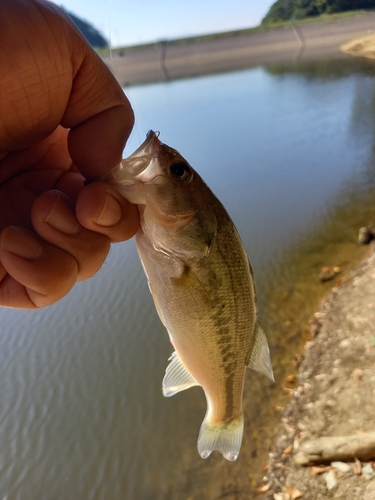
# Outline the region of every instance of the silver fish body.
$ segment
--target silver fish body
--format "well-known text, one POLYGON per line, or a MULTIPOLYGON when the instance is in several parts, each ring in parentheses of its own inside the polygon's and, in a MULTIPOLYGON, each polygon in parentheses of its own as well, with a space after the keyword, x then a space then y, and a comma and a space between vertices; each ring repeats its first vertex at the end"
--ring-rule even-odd
POLYGON ((236 460, 240 449, 243 431, 242 398, 246 366, 256 370, 273 380, 273 376, 267 340, 258 320, 254 282, 251 267, 235 226, 223 206, 200 177, 177 151, 161 143, 155 133, 150 131, 144 143, 129 157, 102 179, 116 186, 120 193, 138 206, 141 217, 141 228, 135 236, 138 250, 159 317, 167 329, 175 351, 172 355, 163 380, 163 392, 166 397, 198 384, 203 388, 207 401, 208 409, 200 430, 198 441, 198 450, 202 458, 207 458, 213 450, 219 450, 227 460, 236 460))

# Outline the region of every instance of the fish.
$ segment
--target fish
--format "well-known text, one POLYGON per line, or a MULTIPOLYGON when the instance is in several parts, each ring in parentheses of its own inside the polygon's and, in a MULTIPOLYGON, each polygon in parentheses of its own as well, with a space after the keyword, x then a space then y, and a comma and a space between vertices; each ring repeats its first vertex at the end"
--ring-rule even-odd
POLYGON ((141 224, 135 238, 138 251, 158 315, 168 332, 174 351, 170 357, 162 384, 163 395, 168 397, 194 386, 202 386, 207 402, 207 411, 200 429, 198 440, 198 453, 205 459, 215 450, 221 453, 226 460, 233 461, 237 459, 242 442, 244 421, 242 401, 246 367, 257 371, 274 381, 269 349, 266 337, 260 325, 256 302, 256 294, 252 269, 245 250, 234 224, 224 207, 190 164, 174 149, 161 142, 158 133, 151 130, 140 148, 100 179, 113 185, 127 199, 138 206, 141 224))

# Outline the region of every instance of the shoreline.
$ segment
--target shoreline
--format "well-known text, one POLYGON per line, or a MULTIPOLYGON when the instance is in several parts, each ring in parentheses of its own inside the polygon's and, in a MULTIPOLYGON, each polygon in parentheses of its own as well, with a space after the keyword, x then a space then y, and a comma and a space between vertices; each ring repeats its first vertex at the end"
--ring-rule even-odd
POLYGON ((201 37, 178 41, 163 41, 159 43, 113 50, 112 60, 109 55, 102 55, 102 59, 111 70, 122 86, 128 86, 161 82, 246 69, 256 66, 331 58, 336 59, 350 57, 339 48, 354 39, 358 39, 368 34, 369 30, 375 30, 375 12, 364 12, 349 18, 339 18, 328 21, 305 23, 292 23, 278 27, 261 30, 243 30, 219 36, 201 37))
POLYGON ((323 452, 316 457, 306 455, 301 461, 301 452, 317 444, 316 438, 341 436, 346 443, 352 435, 359 435, 373 431, 375 408, 375 315, 375 245, 371 243, 369 256, 357 267, 340 287, 334 287, 328 297, 323 300, 311 326, 313 339, 305 345, 305 358, 301 365, 297 385, 289 391, 290 400, 283 410, 280 420, 280 430, 271 451, 267 474, 269 480, 257 490, 266 492, 265 500, 289 500, 293 498, 307 500, 346 498, 353 500, 375 500, 375 463, 366 458, 354 456, 343 459, 338 452, 337 458, 322 459, 323 452))
MULTIPOLYGON (((369 245, 369 256, 353 269, 349 277, 338 287, 333 287, 330 293, 322 300, 319 310, 313 315, 310 325, 312 340, 306 342, 304 358, 299 370, 296 386, 284 388, 290 399, 281 412, 279 431, 271 448, 264 484, 257 491, 265 493, 264 500, 324 500, 332 498, 343 498, 353 500, 375 500, 375 443, 374 439, 375 391, 375 241, 369 245)), ((375 33, 371 33, 339 46, 342 52, 352 56, 375 59, 375 33)))

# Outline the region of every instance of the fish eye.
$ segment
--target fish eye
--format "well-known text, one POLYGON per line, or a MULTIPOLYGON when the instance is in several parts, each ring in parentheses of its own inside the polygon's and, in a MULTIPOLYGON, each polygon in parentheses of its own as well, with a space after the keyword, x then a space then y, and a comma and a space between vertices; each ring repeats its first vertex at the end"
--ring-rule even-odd
POLYGON ((170 172, 172 176, 176 179, 180 181, 186 181, 190 180, 192 175, 192 171, 190 167, 185 163, 178 161, 173 163, 170 167, 170 172))

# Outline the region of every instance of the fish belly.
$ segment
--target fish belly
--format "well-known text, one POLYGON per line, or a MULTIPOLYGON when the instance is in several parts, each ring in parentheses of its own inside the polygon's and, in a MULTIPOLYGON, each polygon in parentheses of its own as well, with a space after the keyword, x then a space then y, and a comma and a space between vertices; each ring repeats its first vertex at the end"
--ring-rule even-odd
POLYGON ((256 317, 254 302, 254 291, 246 255, 241 247, 233 252, 233 238, 229 262, 226 249, 220 250, 216 241, 208 257, 194 263, 184 262, 179 259, 156 250, 145 235, 141 231, 137 236, 137 246, 149 283, 150 288, 159 316, 167 329, 178 360, 178 370, 175 366, 177 361, 173 360, 173 372, 178 374, 178 384, 173 377, 170 387, 163 391, 168 396, 194 385, 201 385, 206 395, 208 409, 199 435, 198 448, 201 456, 205 458, 216 448, 229 460, 236 460, 241 443, 243 428, 242 405, 242 396, 246 364, 256 317))

